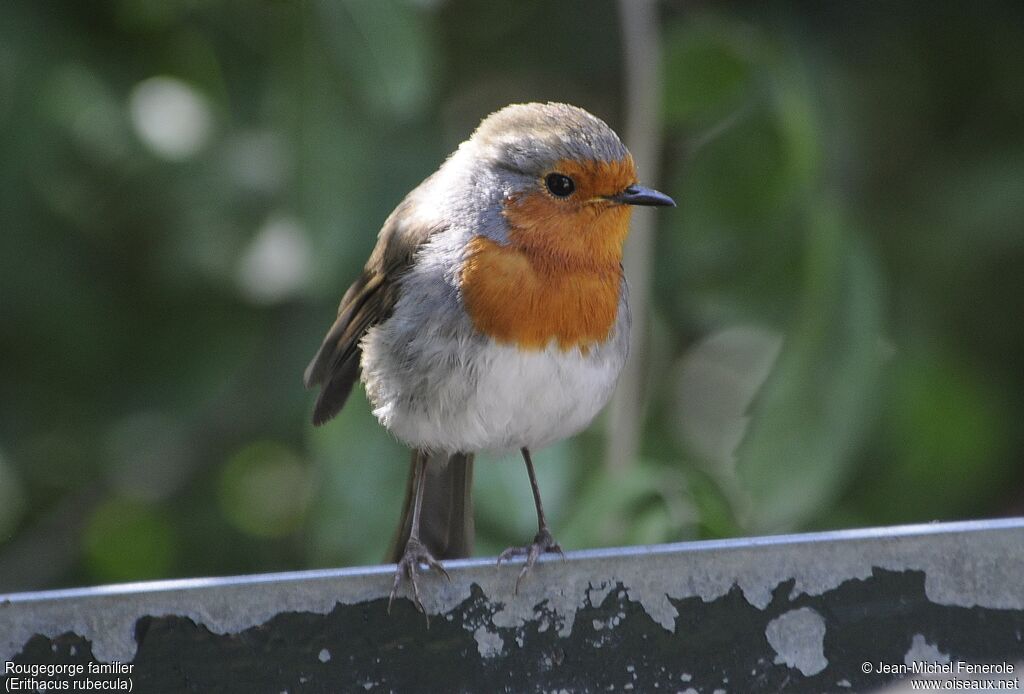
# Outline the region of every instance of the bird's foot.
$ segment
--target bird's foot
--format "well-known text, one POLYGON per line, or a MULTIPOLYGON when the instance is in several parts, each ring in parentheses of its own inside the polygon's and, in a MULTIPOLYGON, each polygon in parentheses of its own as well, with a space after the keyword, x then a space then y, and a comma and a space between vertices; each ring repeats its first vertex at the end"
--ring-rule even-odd
POLYGON ((564 553, 559 545, 555 540, 546 526, 540 528, 533 541, 530 545, 518 547, 511 547, 502 552, 497 561, 498 564, 510 559, 521 556, 526 556, 526 561, 516 580, 515 594, 518 594, 519 586, 522 579, 532 568, 541 554, 548 553, 558 553, 564 559, 564 553))
POLYGON ((421 541, 415 538, 410 538, 407 543, 401 559, 397 562, 393 585, 388 602, 388 611, 390 615, 392 604, 403 576, 408 577, 413 589, 414 604, 419 611, 426 615, 420 596, 417 580, 417 570, 420 565, 439 571, 451 582, 450 576, 439 561, 434 558, 421 541))

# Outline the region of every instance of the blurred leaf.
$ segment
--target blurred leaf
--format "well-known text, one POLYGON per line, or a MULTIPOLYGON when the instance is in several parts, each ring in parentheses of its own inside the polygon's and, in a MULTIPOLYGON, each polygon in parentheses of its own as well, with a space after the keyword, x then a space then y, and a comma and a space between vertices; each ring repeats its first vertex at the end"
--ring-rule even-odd
POLYGON ((389 112, 402 121, 417 114, 425 104, 436 59, 424 12, 411 3, 401 0, 346 0, 339 2, 320 0, 316 6, 320 20, 315 27, 334 56, 341 75, 358 87, 362 99, 373 109, 389 112))
POLYGON ((683 528, 696 522, 695 510, 687 496, 686 480, 679 471, 645 463, 630 467, 627 473, 594 475, 575 493, 571 514, 554 534, 564 548, 585 548, 659 543, 679 539, 683 528))
POLYGON ((779 362, 755 402, 747 434, 738 450, 737 471, 750 497, 748 528, 759 533, 797 528, 834 499, 849 476, 855 450, 859 447, 881 363, 881 288, 873 260, 846 225, 838 209, 821 209, 809 222, 803 304, 792 328, 788 331, 779 362))
POLYGON ((101 163, 105 163, 121 159, 128 155, 132 146, 129 136, 128 122, 123 109, 110 88, 89 66, 72 62, 63 65, 52 71, 47 83, 42 86, 41 100, 44 113, 60 127, 83 153, 101 163))
POLYGON ((692 131, 714 126, 737 110, 750 95, 756 62, 764 59, 764 49, 755 33, 743 24, 717 21, 708 16, 690 18, 670 28, 665 39, 665 93, 664 104, 667 122, 683 126, 692 131))
POLYGON ((796 68, 799 57, 790 55, 790 63, 783 63, 772 78, 773 98, 772 103, 784 148, 787 177, 794 182, 801 194, 812 195, 815 186, 820 184, 819 178, 825 161, 825 147, 826 141, 821 125, 818 121, 818 110, 823 106, 818 101, 820 87, 812 81, 809 70, 796 68))
POLYGON ((746 430, 750 405, 776 362, 782 343, 782 335, 756 326, 728 326, 710 335, 685 353, 675 370, 676 397, 673 411, 675 415, 672 430, 683 448, 724 469, 732 470, 735 450, 746 430))
POLYGON ((680 227, 661 235, 656 263, 659 304, 680 324, 693 323, 710 326, 726 323, 777 320, 782 308, 792 303, 798 292, 793 279, 799 268, 798 260, 802 241, 799 215, 804 183, 793 175, 787 136, 776 112, 766 103, 759 103, 727 130, 695 152, 673 187, 680 202, 680 227))
POLYGON ((160 412, 136 412, 114 422, 106 436, 104 451, 110 485, 122 496, 135 501, 151 503, 168 497, 185 484, 196 451, 181 421, 160 412))
MULTIPOLYGON (((478 457, 474 470, 474 502, 478 533, 477 554, 494 555, 513 545, 523 545, 532 540, 537 531, 537 518, 527 470, 519 452, 502 455, 483 455, 478 457)), ((531 451, 545 512, 554 533, 570 510, 572 502, 572 483, 579 461, 579 447, 569 440, 535 451, 531 451)))
POLYGON ((882 424, 882 446, 879 457, 885 462, 871 467, 853 497, 864 515, 876 523, 891 523, 958 518, 984 507, 983 500, 997 494, 1010 482, 1012 471, 1001 464, 1007 441, 1007 423, 1001 412, 1005 404, 995 390, 962 362, 938 351, 931 344, 918 342, 908 345, 891 366, 882 424))
POLYGON ((220 502, 225 515, 239 529, 252 535, 271 538, 285 536, 295 531, 303 521, 313 493, 313 485, 306 464, 293 452, 283 445, 272 441, 260 441, 251 444, 232 456, 221 475, 220 486, 220 502))
POLYGON ((410 461, 410 452, 392 438, 373 417, 362 387, 357 384, 340 414, 326 426, 308 429, 309 442, 319 481, 313 513, 310 555, 314 565, 380 564, 388 548, 399 519, 410 461))
POLYGON ((113 499, 100 505, 89 520, 84 535, 86 558, 94 580, 102 582, 130 581, 166 577, 178 553, 176 532, 163 514, 151 507, 122 500, 113 499))
POLYGON ((696 470, 691 470, 688 474, 688 487, 691 499, 696 508, 701 530, 699 537, 719 538, 736 536, 742 534, 742 530, 737 521, 731 494, 724 489, 720 480, 696 470))

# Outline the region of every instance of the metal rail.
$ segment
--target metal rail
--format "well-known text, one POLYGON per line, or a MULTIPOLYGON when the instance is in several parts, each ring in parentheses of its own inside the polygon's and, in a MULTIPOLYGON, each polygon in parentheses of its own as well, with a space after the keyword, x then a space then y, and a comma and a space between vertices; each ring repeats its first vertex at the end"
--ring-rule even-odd
POLYGON ((544 558, 513 595, 518 565, 495 566, 493 559, 446 561, 452 582, 430 573, 420 580, 429 622, 405 599, 397 599, 391 616, 386 609, 393 568, 387 566, 232 577, 150 582, 0 596, 0 656, 7 688, 34 677, 51 682, 98 682, 145 691, 292 692, 317 691, 654 691, 869 691, 909 675, 912 663, 936 663, 940 670, 960 667, 957 663, 993 663, 1016 670, 984 674, 990 679, 1019 679, 1024 646, 1024 519, 1003 519, 585 551, 544 558))

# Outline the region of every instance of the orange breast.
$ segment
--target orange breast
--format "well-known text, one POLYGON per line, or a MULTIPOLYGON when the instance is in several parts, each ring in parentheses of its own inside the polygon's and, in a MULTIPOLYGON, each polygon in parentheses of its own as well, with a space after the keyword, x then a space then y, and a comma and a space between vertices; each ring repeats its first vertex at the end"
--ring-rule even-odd
POLYGON ((468 313, 477 329, 498 341, 533 350, 543 349, 554 340, 563 351, 578 347, 586 352, 589 347, 607 339, 617 317, 622 277, 620 261, 621 253, 612 262, 594 263, 592 258, 581 264, 572 263, 567 256, 550 256, 518 244, 503 245, 479 235, 470 242, 461 278, 463 298, 468 313))
POLYGON ((498 341, 532 350, 542 349, 554 341, 563 352, 577 347, 586 352, 589 347, 607 340, 617 318, 622 279, 621 258, 630 218, 630 208, 604 199, 635 181, 635 170, 631 157, 618 162, 559 162, 555 169, 574 177, 578 189, 571 199, 558 199, 540 190, 506 200, 503 213, 509 227, 509 242, 506 246, 479 235, 470 242, 460 279, 464 304, 476 328, 498 341))
POLYGON ((607 339, 617 316, 622 271, 618 265, 599 272, 591 270, 558 271, 541 263, 537 263, 523 250, 501 245, 484 237, 477 237, 470 243, 469 254, 462 271, 462 291, 466 308, 476 328, 498 341, 532 350, 544 349, 553 339, 562 351, 577 347, 584 350, 607 339))

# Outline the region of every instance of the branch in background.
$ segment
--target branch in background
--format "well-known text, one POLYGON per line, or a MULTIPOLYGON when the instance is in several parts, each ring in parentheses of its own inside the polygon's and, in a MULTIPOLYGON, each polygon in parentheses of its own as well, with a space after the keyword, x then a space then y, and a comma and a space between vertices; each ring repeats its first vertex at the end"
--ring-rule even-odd
MULTIPOLYGON (((647 330, 653 254, 654 210, 637 207, 633 213, 632 231, 625 248, 624 269, 629 284, 633 323, 630 338, 630 353, 611 404, 607 421, 607 467, 622 470, 637 458, 644 414, 644 402, 647 330)), ((633 155, 644 183, 656 187, 661 139, 661 49, 655 0, 618 0, 623 37, 626 108, 625 140, 633 155)))

